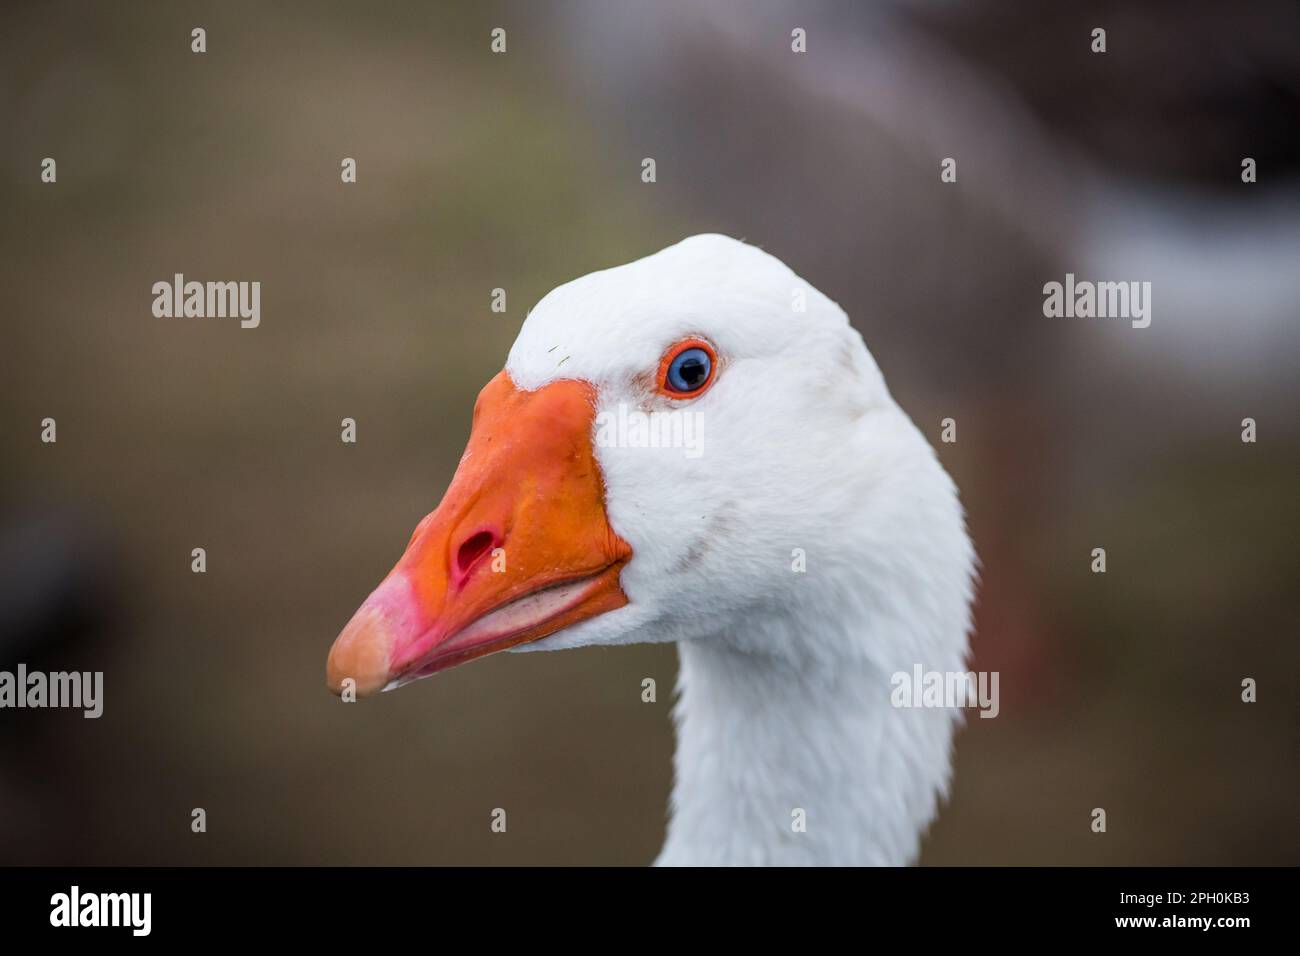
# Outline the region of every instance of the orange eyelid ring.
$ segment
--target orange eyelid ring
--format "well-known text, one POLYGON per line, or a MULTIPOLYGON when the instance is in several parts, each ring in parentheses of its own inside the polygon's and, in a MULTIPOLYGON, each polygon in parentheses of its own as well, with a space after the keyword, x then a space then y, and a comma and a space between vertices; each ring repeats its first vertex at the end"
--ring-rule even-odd
POLYGON ((710 388, 717 375, 719 362, 715 347, 704 339, 692 337, 676 342, 666 350, 660 362, 656 377, 656 388, 659 393, 675 400, 691 399, 698 396, 710 388), (707 353, 710 366, 708 376, 700 386, 688 393, 668 388, 667 379, 669 369, 673 361, 682 353, 691 349, 700 349, 707 353))

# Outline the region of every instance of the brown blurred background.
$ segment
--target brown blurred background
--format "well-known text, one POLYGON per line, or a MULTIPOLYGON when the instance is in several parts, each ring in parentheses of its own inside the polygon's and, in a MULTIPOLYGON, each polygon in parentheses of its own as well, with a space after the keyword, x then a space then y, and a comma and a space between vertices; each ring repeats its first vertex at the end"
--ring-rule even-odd
POLYGON ((961 487, 983 568, 974 666, 1001 672, 1002 716, 973 722, 959 735, 953 796, 926 843, 922 863, 1300 863, 1300 705, 1297 372, 1300 344, 1300 17, 1291 3, 1097 3, 1073 13, 1037 3, 586 3, 8 3, 0 17, 0 269, 5 299, 0 410, 0 668, 105 670, 105 715, 95 722, 71 711, 0 711, 0 863, 648 863, 661 842, 670 781, 672 646, 497 656, 372 702, 343 706, 322 685, 330 642, 439 498, 464 445, 474 393, 499 368, 528 308, 554 285, 709 230, 761 244, 847 309, 905 407, 933 441, 961 487), (151 285, 178 272, 199 280, 261 280, 262 324, 153 318, 151 285), (1042 283, 1078 277, 1153 282, 1153 324, 1042 317, 1042 283), (958 444, 936 444, 946 416, 958 420, 958 444), (1089 573, 1091 548, 1107 548, 1108 574, 1089 573), (1259 703, 1240 703, 1242 678, 1259 680, 1259 703), (339 442, 341 418, 357 419, 358 444, 339 442), (492 808, 508 809, 509 833, 490 833, 492 808), (340 183, 341 158, 357 158, 358 183, 340 183), (191 548, 207 548, 208 573, 190 573, 191 548), (958 183, 939 182, 942 158, 957 158, 958 183), (1108 809, 1108 834, 1088 830, 1095 806, 1108 809), (508 53, 490 53, 489 31, 506 28, 508 53), (1241 418, 1258 420, 1258 443, 1240 442, 1241 418), (1108 53, 1089 52, 1094 26, 1107 28, 1108 53), (39 442, 44 417, 58 420, 58 444, 39 442), (58 160, 57 185, 39 182, 45 156, 58 160), (207 54, 189 52, 194 26, 207 29, 207 54), (808 53, 790 52, 792 28, 808 30, 808 53), (193 807, 208 811, 208 833, 190 833, 193 807), (1245 156, 1258 160, 1259 183, 1240 182, 1245 156), (640 702, 645 676, 660 684, 658 704, 640 702), (508 312, 489 311, 492 288, 507 289, 508 312), (657 159, 658 183, 640 182, 645 156, 657 159))

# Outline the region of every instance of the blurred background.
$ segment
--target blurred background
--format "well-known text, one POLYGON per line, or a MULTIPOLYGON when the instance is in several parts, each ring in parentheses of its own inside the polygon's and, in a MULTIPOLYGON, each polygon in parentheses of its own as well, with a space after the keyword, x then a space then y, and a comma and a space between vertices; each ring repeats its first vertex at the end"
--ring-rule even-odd
POLYGON ((5 302, 0 369, 0 668, 104 670, 105 716, 86 721, 78 711, 0 711, 0 863, 647 864, 661 845, 670 783, 672 646, 497 656, 362 705, 342 705, 324 689, 324 659, 334 637, 439 499, 461 454, 476 390, 500 368, 528 308, 553 286, 708 230, 758 243, 847 309, 892 386, 959 482, 983 568, 973 666, 1002 672, 1000 719, 970 721, 957 740, 953 795, 923 847, 922 864, 1293 864, 1300 861, 1300 616, 1297 612, 1300 318, 1300 15, 1292 2, 1028 3, 587 2, 543 3, 8 3, 0 16, 0 274, 5 302), (262 326, 153 317, 151 285, 177 272, 199 280, 260 280, 262 326), (1065 275, 1153 283, 1151 328, 1112 320, 1043 318, 1042 285, 1065 275), (958 421, 957 444, 937 443, 943 417, 958 421), (508 809, 509 833, 490 833, 493 807, 508 809), (1240 703, 1242 678, 1259 681, 1258 704, 1240 703), (1089 572, 1091 548, 1107 549, 1108 573, 1089 572), (1105 837, 1088 830, 1095 806, 1109 812, 1105 837), (358 421, 357 444, 339 442, 341 418, 358 421), (658 680, 658 704, 640 702, 642 678, 658 680), (57 158, 58 184, 39 182, 45 156, 57 158), (358 182, 340 183, 341 158, 357 159, 358 182), (57 419, 58 444, 41 444, 42 418, 57 419), (207 54, 189 52, 193 27, 207 29, 207 54), (208 573, 190 572, 193 547, 207 549, 208 573), (207 810, 208 833, 190 833, 193 807, 207 810), (507 54, 489 51, 492 28, 507 30, 507 54), (957 159, 958 182, 939 182, 943 158, 957 159), (1092 28, 1107 29, 1107 53, 1090 52, 1092 28), (1240 441, 1242 418, 1258 421, 1258 443, 1240 441), (1241 182, 1242 158, 1257 160, 1258 183, 1241 182), (494 287, 507 289, 507 313, 489 310, 494 287), (657 183, 641 182, 642 158, 657 160, 657 183), (791 52, 792 29, 807 30, 807 53, 791 52))

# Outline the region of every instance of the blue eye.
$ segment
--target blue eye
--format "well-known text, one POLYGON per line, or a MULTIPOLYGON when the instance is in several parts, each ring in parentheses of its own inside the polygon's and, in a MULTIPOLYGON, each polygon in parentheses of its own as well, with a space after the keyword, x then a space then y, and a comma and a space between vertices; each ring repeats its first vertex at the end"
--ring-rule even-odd
POLYGON ((700 347, 689 347, 678 353, 669 363, 665 378, 666 391, 681 393, 691 393, 700 389, 708 382, 712 369, 712 358, 709 352, 700 347))

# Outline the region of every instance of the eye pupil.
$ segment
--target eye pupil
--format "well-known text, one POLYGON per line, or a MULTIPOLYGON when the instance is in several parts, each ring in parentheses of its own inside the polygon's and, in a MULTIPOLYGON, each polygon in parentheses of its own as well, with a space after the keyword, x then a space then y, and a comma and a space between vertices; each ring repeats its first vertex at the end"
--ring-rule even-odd
POLYGON ((704 349, 695 347, 684 350, 673 359, 669 366, 667 374, 667 385, 670 390, 680 392, 692 392, 704 385, 708 379, 711 369, 711 358, 704 349))

